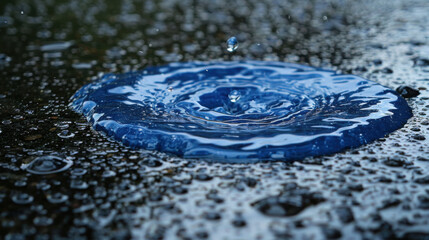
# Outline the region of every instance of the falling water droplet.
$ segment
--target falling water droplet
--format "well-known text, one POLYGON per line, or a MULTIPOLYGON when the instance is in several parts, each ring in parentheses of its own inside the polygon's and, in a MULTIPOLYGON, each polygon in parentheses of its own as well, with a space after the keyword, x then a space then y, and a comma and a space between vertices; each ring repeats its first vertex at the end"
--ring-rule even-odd
POLYGON ((234 90, 233 91, 232 90, 228 96, 228 98, 229 98, 231 102, 235 103, 236 102, 240 99, 241 96, 239 92, 240 91, 234 90))
POLYGON ((234 52, 238 47, 238 42, 236 38, 237 37, 232 37, 228 39, 227 42, 227 50, 230 52, 234 52))

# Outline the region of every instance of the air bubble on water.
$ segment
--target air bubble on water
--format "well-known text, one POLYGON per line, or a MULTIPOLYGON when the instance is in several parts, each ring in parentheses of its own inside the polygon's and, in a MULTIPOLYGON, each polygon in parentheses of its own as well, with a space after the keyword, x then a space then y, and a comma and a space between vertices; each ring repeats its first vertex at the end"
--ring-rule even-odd
POLYGON ((55 156, 41 156, 43 157, 38 157, 36 158, 28 164, 22 164, 21 169, 25 170, 33 174, 50 174, 59 172, 67 170, 73 163, 72 161, 55 156))
POLYGON ((238 47, 238 42, 236 37, 232 37, 228 39, 227 42, 227 50, 230 52, 234 52, 238 47))
POLYGON ((228 97, 230 100, 230 101, 234 103, 238 101, 239 100, 241 96, 239 91, 235 90, 234 90, 230 92, 228 96, 228 97))
POLYGON ((20 11, 20 14, 23 15, 24 13, 24 11, 20 11))

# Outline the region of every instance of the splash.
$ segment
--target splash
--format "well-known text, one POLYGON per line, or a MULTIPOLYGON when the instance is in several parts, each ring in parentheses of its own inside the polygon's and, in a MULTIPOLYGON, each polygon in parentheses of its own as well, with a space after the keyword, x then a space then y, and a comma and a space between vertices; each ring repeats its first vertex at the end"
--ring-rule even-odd
POLYGON ((411 111, 405 100, 392 90, 376 83, 353 75, 343 75, 330 71, 300 65, 276 62, 243 61, 245 62, 189 63, 176 63, 123 74, 109 74, 96 81, 81 88, 72 98, 71 106, 75 111, 84 115, 92 124, 95 129, 120 142, 129 147, 167 152, 188 158, 197 158, 223 162, 253 162, 263 160, 298 160, 307 157, 335 153, 347 148, 353 148, 373 141, 403 126, 412 115, 411 111))

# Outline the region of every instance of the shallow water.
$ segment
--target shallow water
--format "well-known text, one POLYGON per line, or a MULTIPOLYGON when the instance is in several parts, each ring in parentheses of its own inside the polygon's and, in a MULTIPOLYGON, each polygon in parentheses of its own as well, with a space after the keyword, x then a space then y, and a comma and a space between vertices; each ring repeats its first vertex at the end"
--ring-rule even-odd
POLYGON ((115 75, 105 75, 101 79, 83 87, 72 98, 71 107, 77 112, 82 114, 92 123, 93 127, 129 147, 173 153, 181 157, 202 159, 225 162, 249 162, 278 159, 283 161, 298 160, 308 157, 332 153, 371 142, 403 126, 411 115, 411 111, 404 99, 395 92, 374 82, 352 75, 343 75, 330 71, 294 64, 276 62, 250 61, 236 62, 198 63, 175 63, 160 67, 152 67, 145 70, 115 75))

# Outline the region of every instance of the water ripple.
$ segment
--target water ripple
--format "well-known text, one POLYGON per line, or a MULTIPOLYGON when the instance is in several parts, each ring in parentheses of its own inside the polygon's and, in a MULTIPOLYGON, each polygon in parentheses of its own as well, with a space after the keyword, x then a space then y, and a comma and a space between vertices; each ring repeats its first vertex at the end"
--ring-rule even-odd
POLYGON ((100 131, 129 147, 168 152, 184 157, 197 158, 228 162, 252 162, 265 159, 288 160, 298 160, 306 157, 334 153, 347 148, 356 147, 382 137, 403 126, 412 114, 405 100, 392 90, 371 81, 352 75, 343 75, 330 71, 300 65, 276 62, 244 61, 246 62, 186 63, 174 63, 164 66, 147 68, 146 70, 121 74, 107 74, 97 81, 81 88, 72 98, 71 107, 77 112, 86 116, 96 130, 100 131))

